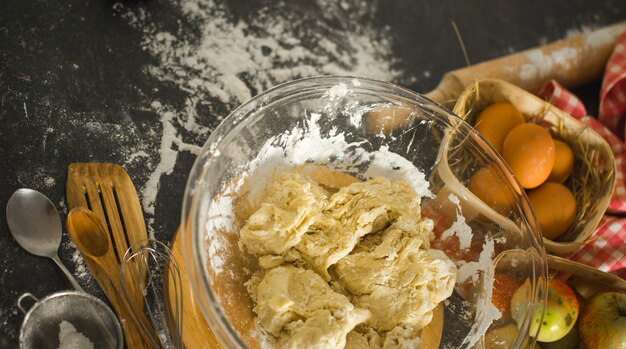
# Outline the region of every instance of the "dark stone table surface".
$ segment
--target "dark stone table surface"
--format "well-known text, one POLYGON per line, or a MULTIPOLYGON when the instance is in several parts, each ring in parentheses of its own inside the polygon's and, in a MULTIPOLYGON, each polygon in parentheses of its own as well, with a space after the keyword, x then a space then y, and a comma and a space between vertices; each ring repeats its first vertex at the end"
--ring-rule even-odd
MULTIPOLYGON (((12 192, 21 187, 35 188, 48 196, 66 219, 65 188, 67 165, 73 162, 114 162, 124 165, 139 191, 150 233, 160 240, 170 241, 180 221, 181 201, 187 175, 198 151, 217 124, 242 101, 278 83, 302 77, 329 74, 369 76, 398 83, 421 93, 433 89, 445 72, 467 64, 452 25, 456 23, 472 63, 487 60, 626 19, 626 4, 623 0, 521 1, 439 1, 291 0, 280 1, 162 0, 117 2, 102 0, 3 0, 0 6, 0 162, 0 206, 3 211, 12 192)), ((9 232, 3 213, 0 217, 0 348, 16 348, 23 315, 16 308, 17 297, 27 291, 39 297, 72 287, 51 260, 30 255, 20 248, 9 232)), ((59 256, 89 292, 104 297, 64 231, 59 256)), ((593 115, 597 109, 598 81, 577 89, 593 115)))

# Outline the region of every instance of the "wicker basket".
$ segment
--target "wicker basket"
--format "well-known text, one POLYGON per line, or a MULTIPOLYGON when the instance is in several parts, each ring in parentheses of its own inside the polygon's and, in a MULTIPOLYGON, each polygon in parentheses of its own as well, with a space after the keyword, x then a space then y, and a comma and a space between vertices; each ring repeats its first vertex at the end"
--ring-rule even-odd
POLYGON ((504 81, 492 79, 482 79, 468 86, 458 99, 453 112, 472 125, 475 117, 490 104, 498 102, 510 102, 522 113, 527 121, 537 123, 549 129, 553 137, 567 143, 574 150, 575 160, 574 168, 570 177, 564 184, 573 192, 577 202, 577 213, 575 221, 563 235, 554 241, 543 238, 548 253, 563 254, 573 252, 579 249, 596 228, 608 205, 615 186, 615 159, 609 144, 598 134, 574 118, 554 106, 519 88, 504 81))
POLYGON ((566 274, 567 282, 576 289, 577 292, 586 299, 589 299, 597 293, 612 291, 626 293, 626 281, 615 275, 601 271, 584 264, 556 256, 548 255, 548 265, 551 270, 561 272, 566 274))

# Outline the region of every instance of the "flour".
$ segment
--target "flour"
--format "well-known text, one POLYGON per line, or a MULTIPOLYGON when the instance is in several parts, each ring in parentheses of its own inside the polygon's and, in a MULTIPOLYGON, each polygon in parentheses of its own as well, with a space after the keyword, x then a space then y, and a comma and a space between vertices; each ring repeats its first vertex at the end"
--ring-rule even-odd
MULTIPOLYGON (((472 308, 467 302, 462 310, 455 310, 467 321, 471 321, 472 325, 468 334, 465 338, 461 346, 471 348, 489 328, 492 322, 498 319, 503 315, 500 312, 491 302, 492 297, 493 285, 495 278, 495 270, 493 262, 495 251, 495 243, 503 240, 501 239, 494 239, 487 235, 477 262, 466 262, 462 260, 457 262, 457 285, 470 281, 475 288, 480 290, 475 298, 474 306, 472 308), (475 309, 475 314, 472 314, 468 309, 475 309)), ((459 240, 459 250, 469 250, 473 236, 471 227, 467 224, 462 212, 460 199, 455 194, 450 194, 447 199, 457 206, 457 218, 447 230, 442 233, 441 239, 446 240, 453 236, 457 236, 459 240)))
MULTIPOLYGON (((545 79, 554 68, 558 68, 564 71, 568 71, 571 64, 582 58, 580 58, 581 53, 579 48, 574 47, 564 47, 545 55, 540 49, 533 49, 526 53, 529 63, 523 65, 520 70, 520 79, 524 81, 538 79, 545 79)), ((593 30, 596 29, 588 26, 567 30, 566 37, 570 37, 583 35, 584 44, 592 48, 599 47, 603 47, 613 42, 620 33, 615 30, 607 29, 593 30)))
POLYGON ((425 175, 408 160, 398 154, 389 151, 388 146, 382 146, 376 151, 369 152, 361 147, 366 141, 347 142, 346 134, 331 130, 327 136, 321 134, 319 122, 322 115, 315 113, 310 113, 304 128, 297 127, 277 137, 271 138, 265 143, 256 159, 251 162, 247 170, 256 186, 251 190, 250 197, 253 204, 258 204, 262 198, 263 192, 261 188, 265 188, 273 181, 276 169, 280 169, 286 165, 290 167, 302 165, 309 162, 330 167, 336 170, 354 173, 361 173, 360 169, 366 167, 366 171, 361 174, 366 178, 373 178, 377 176, 383 176, 392 180, 403 180, 408 182, 420 197, 431 195, 425 175))
POLYGON ((592 47, 604 46, 614 41, 615 37, 618 33, 612 33, 607 30, 598 30, 588 34, 585 41, 586 44, 592 47))
POLYGON ((378 176, 382 176, 392 180, 403 180, 409 183, 420 197, 430 197, 433 195, 429 189, 429 183, 426 179, 424 173, 418 170, 410 161, 398 154, 390 151, 387 146, 381 146, 379 150, 370 155, 370 164, 364 175, 367 178, 372 178, 378 176))
POLYGON ((54 178, 50 177, 46 177, 44 180, 44 183, 46 187, 50 188, 54 186, 55 184, 56 183, 54 178))
POLYGON ((461 267, 457 269, 457 283, 472 279, 473 284, 479 286, 481 291, 477 296, 475 302, 475 307, 476 311, 473 323, 468 334, 463 341, 462 346, 470 348, 483 336, 494 321, 499 319, 502 315, 498 308, 491 303, 493 287, 495 276, 495 270, 493 262, 493 258, 495 253, 495 245, 493 239, 487 237, 480 254, 478 262, 462 263, 461 267), (482 276, 482 280, 478 279, 482 276))
POLYGON ((445 240, 450 238, 455 235, 459 240, 459 248, 462 250, 468 250, 471 244, 471 241, 473 237, 471 227, 469 227, 464 216, 462 215, 462 211, 459 198, 455 194, 450 194, 448 199, 457 206, 457 218, 450 227, 443 232, 440 239, 445 240))
POLYGON ((75 265, 75 269, 74 273, 77 278, 82 279, 87 277, 90 275, 83 258, 79 250, 77 248, 72 254, 72 261, 73 261, 75 265))
MULTIPOLYGON (((154 205, 162 176, 170 174, 176 164, 178 152, 183 151, 198 154, 199 146, 230 109, 274 85, 298 78, 332 74, 370 77, 383 80, 392 80, 402 73, 393 69, 394 60, 390 53, 391 42, 385 30, 375 30, 366 26, 350 27, 348 23, 358 23, 360 18, 375 10, 370 3, 362 2, 338 6, 332 2, 319 1, 314 4, 324 15, 320 18, 286 8, 281 10, 261 8, 256 15, 244 22, 235 20, 228 6, 209 0, 180 0, 162 4, 170 7, 177 24, 173 27, 160 20, 154 20, 144 8, 131 9, 118 2, 115 7, 129 25, 142 33, 142 48, 155 59, 155 63, 145 68, 145 73, 165 84, 172 85, 185 96, 184 108, 161 101, 148 101, 148 109, 159 114, 162 130, 157 163, 150 166, 151 175, 140 191, 144 211, 149 215, 155 215, 154 205), (338 20, 342 28, 333 27, 338 20), (226 104, 226 113, 220 106, 226 104)), ((147 157, 144 153, 132 152, 132 161, 138 156, 147 157)))
POLYGON ((578 50, 575 48, 564 47, 549 54, 545 54, 539 49, 533 49, 526 53, 529 63, 522 65, 520 72, 520 78, 523 80, 531 80, 539 78, 542 79, 548 76, 555 66, 558 66, 563 69, 567 70, 578 54, 578 50))
POLYGON ((73 324, 67 321, 63 320, 60 324, 59 336, 59 340, 60 344, 58 349, 94 349, 94 343, 87 337, 81 333, 77 331, 73 324))

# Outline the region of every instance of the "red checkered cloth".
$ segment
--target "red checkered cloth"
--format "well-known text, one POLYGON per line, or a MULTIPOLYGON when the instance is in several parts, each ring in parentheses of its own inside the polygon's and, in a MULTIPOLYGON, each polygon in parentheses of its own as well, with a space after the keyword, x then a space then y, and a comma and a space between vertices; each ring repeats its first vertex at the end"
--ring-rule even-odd
POLYGON ((600 101, 599 120, 606 125, 620 138, 624 139, 624 128, 626 116, 626 32, 620 37, 610 58, 606 68, 600 96, 600 101))
POLYGON ((573 94, 555 81, 549 82, 538 95, 578 119, 586 125, 604 137, 611 146, 616 160, 616 186, 606 213, 595 232, 590 236, 587 243, 578 251, 570 255, 570 259, 589 265, 603 271, 613 273, 626 280, 626 218, 612 215, 626 212, 626 147, 624 140, 626 113, 626 32, 620 36, 616 46, 607 64, 600 95, 600 107, 598 119, 586 115, 586 110, 582 102, 573 94))

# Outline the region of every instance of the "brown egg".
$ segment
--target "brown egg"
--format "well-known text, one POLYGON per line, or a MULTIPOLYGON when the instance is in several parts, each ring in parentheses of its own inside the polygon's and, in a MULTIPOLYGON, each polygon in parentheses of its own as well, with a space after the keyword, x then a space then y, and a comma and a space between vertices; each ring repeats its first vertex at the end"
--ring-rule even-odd
POLYGON ((510 211, 514 203, 514 199, 512 194, 504 181, 491 166, 487 166, 480 169, 473 174, 468 184, 468 189, 473 193, 481 200, 498 212, 506 216, 510 211))
POLYGON ((576 201, 574 196, 569 189, 560 183, 550 182, 546 182, 539 187, 528 192, 528 198, 541 228, 544 237, 553 240, 565 233, 574 221, 576 214, 576 201))
POLYGON ((568 178, 572 171, 574 163, 574 157, 573 152, 569 146, 565 143, 559 140, 554 140, 555 146, 555 162, 551 172, 547 180, 553 182, 557 182, 562 183, 568 178))
POLYGON ((509 103, 496 103, 489 106, 482 111, 476 119, 474 123, 474 128, 500 153, 502 153, 502 147, 505 138, 510 131, 517 126, 523 124, 525 120, 522 114, 518 111, 516 107, 509 103))
POLYGON ((386 106, 367 112, 366 119, 367 130, 371 133, 377 134, 382 132, 386 134, 392 131, 405 126, 409 124, 416 114, 415 110, 408 107, 391 105, 393 106, 386 106))
POLYGON ((535 188, 543 183, 549 176, 555 161, 555 147, 554 142, 549 132, 540 126, 530 123, 525 123, 514 128, 507 136, 504 141, 502 154, 504 158, 513 171, 522 186, 527 189, 535 188))

